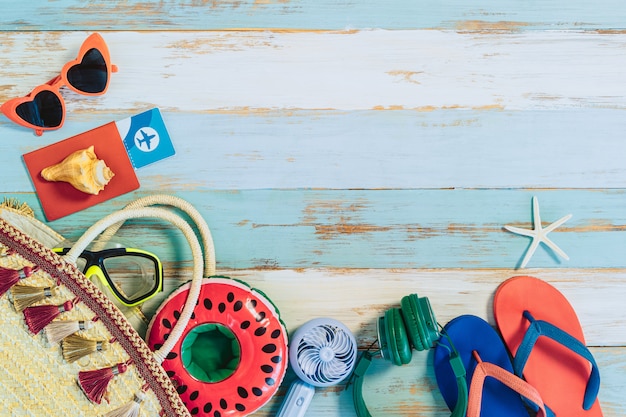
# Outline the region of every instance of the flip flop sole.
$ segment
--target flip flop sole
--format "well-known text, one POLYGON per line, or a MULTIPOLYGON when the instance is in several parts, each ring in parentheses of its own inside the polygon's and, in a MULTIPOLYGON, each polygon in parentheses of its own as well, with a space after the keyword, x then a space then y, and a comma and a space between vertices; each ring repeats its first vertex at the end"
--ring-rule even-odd
MULTIPOLYGON (((441 339, 435 350, 434 357, 434 367, 438 386, 449 408, 453 410, 457 400, 457 386, 455 377, 449 362, 449 355, 450 339, 459 354, 467 373, 466 379, 469 386, 477 362, 473 355, 474 350, 478 353, 482 361, 494 364, 513 374, 513 368, 505 346, 497 332, 483 319, 472 315, 463 315, 452 320, 443 328, 449 339, 445 337, 441 339)), ((528 413, 519 395, 498 381, 492 378, 487 378, 483 389, 482 398, 481 417, 528 417, 528 413)))
MULTIPOLYGON (((558 327, 585 344, 582 328, 575 311, 563 294, 546 282, 530 276, 518 276, 510 279, 501 284, 496 292, 494 300, 494 314, 498 328, 511 354, 515 356, 530 323, 522 314, 527 310, 535 319, 548 322, 558 327)), ((584 410, 582 406, 585 391, 591 370, 589 362, 569 349, 549 338, 539 336, 523 371, 523 378, 538 390, 545 403, 557 416, 580 417, 602 417, 599 400, 588 410, 584 410)))

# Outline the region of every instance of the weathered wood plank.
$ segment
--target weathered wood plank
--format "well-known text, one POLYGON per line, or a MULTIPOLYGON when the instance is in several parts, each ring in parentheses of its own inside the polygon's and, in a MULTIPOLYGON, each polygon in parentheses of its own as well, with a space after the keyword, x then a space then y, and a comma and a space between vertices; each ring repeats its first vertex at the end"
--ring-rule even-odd
MULTIPOLYGON (((566 296, 576 311, 584 331, 587 344, 595 347, 610 346, 617 347, 626 345, 626 329, 622 324, 626 309, 623 305, 625 270, 539 269, 516 271, 509 269, 485 270, 466 270, 450 269, 434 270, 412 269, 392 270, 374 269, 230 270, 218 269, 218 273, 239 279, 264 292, 280 310, 281 316, 290 332, 305 322, 315 317, 332 317, 345 323, 356 336, 361 349, 365 349, 376 340, 376 321, 390 307, 399 307, 402 296, 414 293, 428 297, 438 321, 442 326, 455 317, 465 314, 472 314, 483 318, 495 326, 492 310, 492 300, 497 287, 508 278, 518 275, 531 275, 551 283, 566 296)), ((161 301, 155 300, 144 307, 149 317, 161 301)), ((175 288, 183 278, 179 276, 166 282, 168 287, 175 288)))
MULTIPOLYGON (((226 268, 218 263, 218 272, 244 281, 268 294, 285 316, 284 320, 291 332, 310 317, 313 310, 343 321, 360 337, 363 348, 374 341, 376 318, 391 306, 399 304, 401 296, 415 292, 429 297, 440 323, 444 324, 455 317, 464 314, 478 315, 494 324, 491 308, 492 297, 499 284, 514 275, 531 274, 550 282, 562 291, 574 306, 586 331, 588 344, 595 346, 626 346, 626 328, 620 325, 626 309, 623 305, 626 278, 624 268, 588 268, 584 269, 562 268, 515 270, 511 268, 487 269, 477 267, 464 269, 450 268, 428 269, 379 267, 379 269, 356 268, 313 268, 282 269, 271 265, 253 270, 226 268)), ((164 293, 145 304, 148 317, 154 312, 161 301, 174 289, 189 279, 190 255, 183 253, 185 244, 174 232, 147 227, 144 223, 139 230, 129 226, 124 241, 132 239, 134 246, 158 253, 166 266, 164 293)), ((221 240, 213 230, 218 260, 221 259, 221 240)), ((241 250, 257 245, 261 246, 264 242, 241 242, 241 250)), ((65 236, 76 238, 80 224, 75 222, 73 233, 65 236)), ((209 225, 214 225, 209 217, 209 225)))
MULTIPOLYGON (((620 268, 626 266, 622 248, 626 245, 626 199, 623 190, 255 190, 203 192, 182 192, 167 190, 188 200, 199 209, 210 225, 216 242, 218 265, 223 268, 299 268, 322 267, 360 268, 514 268, 520 263, 531 239, 504 231, 505 224, 531 229, 531 197, 538 196, 544 226, 570 213, 575 216, 549 236, 569 255, 570 261, 562 260, 543 246, 536 251, 528 266, 554 268, 620 268)), ((51 226, 64 236, 76 237, 96 220, 144 194, 132 193, 53 222, 51 226)), ((158 222, 142 222, 122 233, 137 245, 148 246, 159 245, 165 259, 186 259, 186 245, 174 248, 158 222)), ((4 194, 27 202, 36 210, 38 218, 44 219, 34 194, 4 194)), ((152 194, 163 190, 150 190, 152 194)))
MULTIPOLYGON (((114 63, 120 67, 105 97, 89 99, 68 95, 68 112, 130 110, 149 105, 171 110, 202 112, 221 110, 278 109, 332 109, 341 110, 410 109, 425 111, 439 108, 500 109, 624 108, 626 103, 626 75, 617 69, 625 67, 626 55, 619 53, 626 43, 624 34, 599 34, 594 32, 542 31, 511 34, 470 34, 438 30, 370 30, 338 32, 275 32, 269 31, 193 32, 110 32, 105 35, 114 63)), ((12 57, 0 67, 0 77, 4 85, 0 93, 0 101, 28 93, 33 87, 54 77, 65 62, 73 59, 86 34, 81 32, 39 33, 10 33, 0 33, 3 55, 12 57)))
MULTIPOLYGON (((434 31, 374 31, 349 35, 301 33, 107 33, 120 57, 122 70, 115 75, 110 94, 97 100, 66 93, 68 108, 67 127, 39 138, 3 119, 0 128, 7 160, 18 160, 21 153, 153 106, 163 106, 181 157, 145 170, 146 187, 188 188, 192 186, 225 189, 252 188, 319 188, 572 187, 624 187, 621 132, 625 127, 621 115, 624 98, 619 86, 626 85, 619 70, 621 55, 612 53, 624 43, 621 35, 594 35, 583 33, 535 34, 481 37, 434 31), (450 41, 433 45, 422 64, 441 63, 444 50, 453 59, 470 59, 468 66, 443 65, 418 84, 411 82, 413 70, 397 70, 405 64, 415 66, 416 49, 410 46, 386 49, 414 36, 411 45, 440 35, 450 41), (507 57, 498 65, 474 61, 484 74, 470 83, 465 77, 474 55, 465 49, 477 52, 494 47, 507 57), (560 88, 570 89, 565 100, 538 90, 538 84, 550 89, 558 77, 560 88), (354 51, 351 70, 334 64, 344 50, 354 51), (363 84, 351 90, 342 89, 344 80, 354 78, 353 70, 362 75, 363 84), (505 87, 493 92, 489 106, 481 99, 495 78, 505 87), (352 110, 371 99, 387 101, 388 106, 371 104, 367 110, 352 110), (404 57, 400 67, 381 69, 396 54, 404 57), (239 71, 248 60, 258 62, 258 71, 239 71), (364 52, 372 35, 372 54, 381 58, 377 64, 364 52), (226 81, 219 75, 207 76, 206 67, 229 73, 226 81), (250 95, 267 84, 267 75, 273 91, 250 95), (299 79, 319 81, 289 85, 292 75, 299 79), (328 106, 348 110, 296 110, 328 106), (326 77, 329 90, 319 89, 320 76, 326 77), (530 71, 509 79, 521 65, 530 71), (595 66, 569 64, 579 63, 582 55, 595 66), (432 95, 417 91, 429 83, 432 95), (272 103, 242 104, 268 98, 272 103), (412 108, 414 96, 425 105, 412 108), (157 63, 144 70, 146 58, 157 63), (304 58, 301 51, 310 51, 315 56, 304 58), (459 100, 474 101, 465 108, 459 100), (369 85, 385 85, 375 92, 369 85), (185 88, 195 82, 203 88, 185 88), (239 103, 227 102, 239 94, 239 103), (211 155, 212 164, 206 164, 207 154, 211 155), (315 66, 333 64, 325 70, 315 66), (457 89, 456 80, 466 86, 457 89)), ((1 78, 7 82, 0 93, 2 100, 23 93, 55 73, 31 62, 58 62, 58 67, 71 58, 85 34, 0 33, 7 54, 14 58, 0 69, 1 78)), ((28 178, 12 164, 4 164, 3 173, 9 192, 32 191, 28 178)))
POLYGON ((535 29, 608 29, 624 28, 626 13, 623 3, 615 0, 600 0, 593 2, 577 0, 564 3, 546 2, 535 2, 531 5, 510 0, 502 1, 485 0, 475 1, 450 0, 434 2, 425 0, 391 0, 384 2, 369 0, 354 2, 339 2, 331 0, 301 0, 297 1, 271 0, 162 1, 150 2, 135 0, 120 2, 99 2, 79 0, 14 2, 10 0, 1 0, 0 27, 5 30, 88 30, 94 28, 113 30, 147 30, 257 28, 326 29, 367 28, 403 29, 410 28, 438 28, 485 31, 513 31, 535 29))
MULTIPOLYGON (((441 109, 430 112, 417 112, 409 110, 371 111, 301 111, 281 110, 265 112, 220 113, 162 112, 178 152, 175 157, 136 171, 144 189, 199 190, 225 190, 275 188, 331 188, 336 189, 379 188, 626 188, 626 166, 623 159, 626 149, 622 134, 626 129, 626 121, 620 109, 588 109, 508 111, 441 109)), ((36 137, 31 131, 0 120, 0 149, 4 163, 0 165, 0 175, 3 179, 2 192, 21 192, 34 190, 22 166, 21 154, 114 120, 120 120, 145 108, 128 112, 68 113, 68 120, 62 129, 36 137)))

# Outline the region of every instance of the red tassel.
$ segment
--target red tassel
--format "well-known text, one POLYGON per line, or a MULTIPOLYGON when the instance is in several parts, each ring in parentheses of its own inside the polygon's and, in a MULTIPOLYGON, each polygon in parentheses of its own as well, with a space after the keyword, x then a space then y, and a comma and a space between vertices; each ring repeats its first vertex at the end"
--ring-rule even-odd
POLYGON ((67 301, 62 305, 57 306, 55 305, 49 305, 33 306, 26 308, 23 312, 26 323, 29 329, 33 334, 37 334, 63 312, 71 310, 73 307, 73 301, 67 301))
POLYGON ((20 270, 16 270, 4 268, 0 268, 0 297, 4 294, 12 287, 21 280, 31 276, 35 272, 36 268, 26 267, 20 270))
POLYGON ((126 372, 128 365, 125 363, 121 363, 111 367, 87 371, 80 371, 78 375, 78 384, 89 400, 97 404, 100 404, 107 390, 110 381, 117 375, 126 372))

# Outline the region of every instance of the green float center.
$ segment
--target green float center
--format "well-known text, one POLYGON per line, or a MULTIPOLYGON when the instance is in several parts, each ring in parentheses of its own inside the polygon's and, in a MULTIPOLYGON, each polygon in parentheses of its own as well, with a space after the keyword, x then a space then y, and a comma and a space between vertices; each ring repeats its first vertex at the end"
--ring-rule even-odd
POLYGON ((234 333, 228 327, 215 323, 208 323, 197 326, 190 331, 184 339, 181 347, 182 359, 185 369, 195 378, 203 382, 214 383, 224 380, 234 373, 240 362, 240 345, 234 333))

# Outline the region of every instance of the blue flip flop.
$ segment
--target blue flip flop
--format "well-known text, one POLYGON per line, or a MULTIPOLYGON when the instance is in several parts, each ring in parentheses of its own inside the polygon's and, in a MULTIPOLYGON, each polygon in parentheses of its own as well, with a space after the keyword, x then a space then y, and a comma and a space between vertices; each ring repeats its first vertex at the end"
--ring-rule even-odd
POLYGON ((537 391, 513 373, 513 367, 504 344, 496 331, 483 319, 472 315, 464 315, 454 319, 445 326, 434 352, 434 366, 437 382, 441 393, 450 410, 455 410, 460 395, 457 381, 458 367, 451 358, 458 357, 466 372, 465 379, 469 393, 467 411, 467 417, 529 417, 526 405, 537 405, 538 416, 547 414, 542 401, 537 391))

